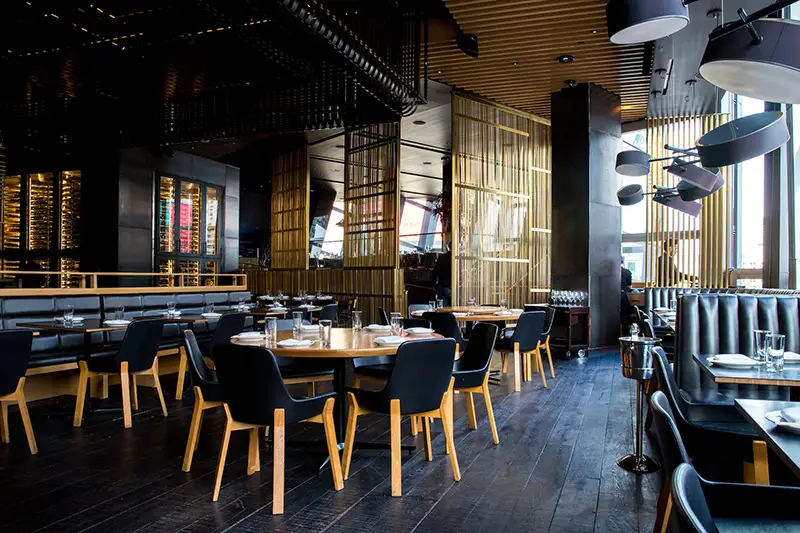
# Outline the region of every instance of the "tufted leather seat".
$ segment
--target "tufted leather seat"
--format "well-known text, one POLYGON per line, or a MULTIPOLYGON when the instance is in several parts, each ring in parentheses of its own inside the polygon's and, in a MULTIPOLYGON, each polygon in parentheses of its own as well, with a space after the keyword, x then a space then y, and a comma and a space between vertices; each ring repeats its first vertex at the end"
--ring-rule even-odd
POLYGON ((693 354, 740 353, 751 356, 755 353, 753 329, 766 329, 786 335, 786 351, 800 352, 800 294, 779 296, 740 294, 686 294, 680 299, 677 316, 677 336, 675 361, 675 377, 680 388, 686 390, 718 391, 741 398, 789 400, 789 390, 785 387, 723 384, 718 385, 707 375, 702 372, 693 358, 693 354))

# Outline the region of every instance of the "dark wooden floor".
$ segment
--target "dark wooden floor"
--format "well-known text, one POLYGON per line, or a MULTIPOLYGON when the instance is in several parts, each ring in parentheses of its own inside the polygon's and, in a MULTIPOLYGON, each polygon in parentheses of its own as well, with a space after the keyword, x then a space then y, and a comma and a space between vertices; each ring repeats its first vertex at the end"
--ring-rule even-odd
MULTIPOLYGON (((493 446, 482 400, 478 399, 479 430, 467 430, 463 395, 456 395, 456 444, 462 475, 462 482, 454 483, 438 421, 434 433, 434 462, 426 462, 421 450, 403 456, 403 498, 391 498, 389 452, 357 452, 344 491, 334 492, 329 470, 317 478, 316 467, 323 453, 289 446, 286 461, 286 507, 284 516, 271 516, 271 451, 262 447, 262 472, 246 477, 246 434, 233 434, 219 502, 210 502, 222 426, 221 412, 208 411, 191 474, 180 471, 192 406, 191 394, 183 403, 169 401, 170 417, 162 418, 154 392, 141 388, 141 410, 134 418, 134 428, 124 431, 119 415, 89 414, 82 429, 70 426, 74 396, 30 404, 40 453, 30 457, 16 408, 11 409, 12 444, 0 447, 0 531, 191 532, 229 531, 432 532, 643 532, 651 530, 660 478, 658 474, 639 477, 617 468, 616 461, 633 449, 634 383, 621 377, 617 353, 594 353, 586 360, 560 361, 547 390, 537 381, 523 384, 522 393, 513 394, 510 380, 491 388, 501 443, 493 446)), ((361 421, 359 439, 388 442, 389 419, 372 415, 361 421)), ((287 440, 322 438, 321 426, 306 424, 289 428, 287 440)), ((165 381, 167 396, 174 396, 174 381, 165 381)), ((112 403, 120 390, 112 388, 112 403)))

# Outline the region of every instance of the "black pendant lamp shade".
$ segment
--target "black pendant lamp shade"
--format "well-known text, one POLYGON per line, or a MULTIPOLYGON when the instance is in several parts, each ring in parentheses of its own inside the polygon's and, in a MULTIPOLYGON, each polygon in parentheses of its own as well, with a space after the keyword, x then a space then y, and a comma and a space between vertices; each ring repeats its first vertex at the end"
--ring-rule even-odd
POLYGON ((639 177, 647 175, 650 170, 650 157, 648 153, 638 150, 629 150, 618 153, 616 160, 616 172, 626 176, 639 177))
POLYGON ((681 181, 676 188, 679 196, 683 200, 688 202, 693 201, 700 200, 709 196, 719 190, 725 184, 725 180, 720 175, 716 175, 715 182, 709 190, 696 186, 687 181, 681 181))
POLYGON ((763 18, 752 22, 753 28, 762 39, 759 43, 753 36, 747 27, 741 27, 717 37, 712 33, 699 68, 701 76, 714 85, 730 92, 770 102, 800 104, 800 21, 792 20, 763 18))
POLYGON ((684 200, 678 196, 662 196, 656 195, 654 198, 654 202, 664 205, 670 208, 675 209, 690 216, 697 217, 702 210, 702 205, 698 202, 684 200))
POLYGON ((785 115, 779 111, 768 111, 740 118, 722 125, 707 133, 698 139, 696 146, 702 165, 707 168, 733 165, 771 152, 788 142, 790 136, 785 115))
POLYGON ((644 194, 642 186, 638 184, 632 184, 620 188, 617 193, 618 200, 621 206, 629 206, 634 205, 640 202, 644 199, 644 194))
POLYGON ((610 0, 606 6, 607 21, 609 37, 613 44, 636 44, 656 40, 674 34, 688 25, 689 21, 689 14, 688 9, 682 0, 610 0))
POLYGON ((679 177, 684 182, 705 191, 711 191, 717 183, 719 176, 719 170, 715 168, 709 169, 705 169, 694 164, 688 164, 683 160, 677 157, 669 167, 667 167, 667 171, 679 177))

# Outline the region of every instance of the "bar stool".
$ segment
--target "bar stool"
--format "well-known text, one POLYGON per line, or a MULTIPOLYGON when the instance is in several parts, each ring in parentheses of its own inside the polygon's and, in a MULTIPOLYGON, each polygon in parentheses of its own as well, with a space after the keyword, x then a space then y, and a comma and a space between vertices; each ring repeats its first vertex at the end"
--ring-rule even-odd
POLYGON ((8 412, 8 403, 17 402, 31 454, 37 454, 38 450, 24 394, 25 376, 30 356, 33 336, 33 332, 23 330, 1 331, 0 334, 0 387, 0 435, 3 443, 10 443, 8 412))

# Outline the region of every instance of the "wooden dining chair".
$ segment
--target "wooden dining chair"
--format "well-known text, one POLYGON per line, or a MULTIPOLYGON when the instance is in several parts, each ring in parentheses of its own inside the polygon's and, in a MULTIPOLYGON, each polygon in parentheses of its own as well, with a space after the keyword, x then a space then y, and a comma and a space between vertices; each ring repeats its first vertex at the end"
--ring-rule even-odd
MULTIPOLYGON (((538 349, 540 350, 544 350, 547 356, 551 375, 550 374, 551 380, 555 378, 554 366, 552 356, 550 345, 550 338, 555 316, 555 309, 549 307, 545 309, 546 316, 545 321, 545 329, 541 336, 538 349)), ((533 372, 541 371, 544 372, 544 368, 539 368, 538 363, 538 357, 533 362, 533 372)))
POLYGON ((491 361, 498 329, 496 325, 488 323, 479 323, 474 326, 466 349, 460 359, 455 361, 453 373, 454 381, 454 390, 465 392, 468 418, 468 425, 471 430, 477 429, 477 421, 474 400, 474 394, 482 394, 485 402, 494 444, 500 444, 489 391, 489 368, 491 361))
POLYGON ((515 365, 522 364, 521 372, 515 372, 515 391, 520 392, 521 378, 527 381, 532 380, 532 367, 530 358, 532 355, 537 364, 536 368, 543 369, 540 374, 543 386, 547 388, 547 383, 541 356, 540 343, 546 316, 545 311, 534 311, 521 314, 515 327, 504 329, 496 342, 495 349, 500 352, 503 358, 503 367, 507 365, 507 357, 513 353, 515 365))
POLYGON ((253 346, 231 344, 220 346, 216 361, 218 377, 222 390, 226 419, 212 500, 218 500, 231 432, 244 430, 249 432, 249 442, 247 474, 251 475, 261 469, 258 432, 260 428, 272 427, 273 439, 273 514, 282 514, 284 510, 284 479, 285 425, 300 422, 322 423, 324 427, 335 491, 343 488, 341 464, 333 417, 334 404, 336 396, 334 392, 310 398, 295 399, 289 393, 281 376, 275 357, 269 349, 253 346))
POLYGON ((94 354, 87 360, 82 359, 78 361, 79 370, 77 398, 73 422, 74 427, 81 427, 88 384, 90 377, 119 375, 121 384, 124 428, 132 428, 132 408, 138 411, 138 397, 136 377, 142 375, 151 376, 158 394, 164 417, 168 416, 167 409, 159 378, 158 361, 157 354, 163 331, 164 319, 148 319, 146 320, 135 320, 128 326, 122 342, 117 351, 94 354))
POLYGON ((402 496, 401 431, 402 416, 420 417, 422 421, 427 461, 432 461, 432 453, 429 417, 442 419, 447 450, 449 454, 455 481, 459 481, 461 477, 453 439, 448 402, 453 390, 453 366, 455 358, 455 341, 451 339, 430 339, 406 342, 399 347, 391 374, 383 389, 375 392, 348 388, 349 409, 343 458, 344 480, 348 478, 352 456, 358 416, 372 413, 390 415, 391 467, 391 496, 402 496))
POLYGON ((8 331, 0 331, 0 440, 4 443, 10 443, 10 439, 8 407, 10 403, 17 403, 31 454, 37 454, 38 450, 24 393, 25 377, 30 356, 33 336, 33 332, 24 330, 12 330, 8 331))

